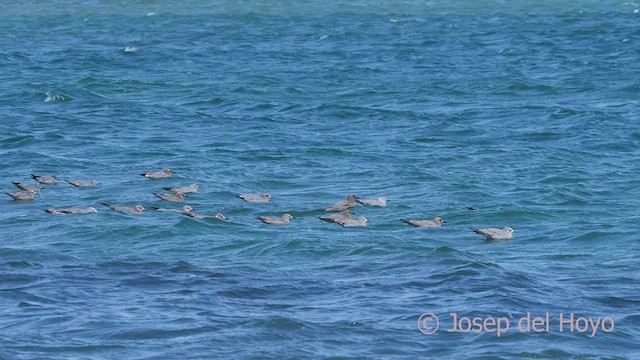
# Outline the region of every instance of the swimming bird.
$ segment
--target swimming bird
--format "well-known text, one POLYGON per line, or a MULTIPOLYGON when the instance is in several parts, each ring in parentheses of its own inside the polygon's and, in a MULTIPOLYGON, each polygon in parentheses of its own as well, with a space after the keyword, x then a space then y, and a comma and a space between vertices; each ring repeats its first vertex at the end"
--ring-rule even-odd
POLYGON ((191 184, 191 185, 184 187, 164 187, 163 189, 171 192, 180 193, 184 193, 197 192, 199 187, 197 184, 191 184))
POLYGON ((53 185, 57 184, 58 180, 56 176, 42 176, 31 174, 31 177, 38 182, 42 184, 49 185, 53 185))
POLYGON ((339 224, 344 227, 352 227, 367 226, 368 221, 365 217, 361 216, 356 219, 344 219, 336 222, 339 224))
POLYGON ((144 176, 151 179, 155 179, 171 177, 173 173, 172 169, 166 168, 168 169, 164 169, 161 171, 155 172, 141 173, 140 175, 144 176))
POLYGON ((357 202, 364 205, 373 206, 386 207, 388 201, 386 197, 380 197, 377 199, 373 199, 369 200, 365 199, 356 199, 356 203, 357 202))
POLYGON ((478 234, 485 236, 487 240, 507 240, 511 239, 515 230, 510 227, 504 227, 503 229, 493 228, 479 229, 475 228, 471 228, 471 230, 478 234))
POLYGON ((356 202, 357 198, 355 194, 349 194, 346 200, 341 201, 325 209, 324 210, 324 211, 329 212, 336 212, 345 210, 356 206, 356 202))
POLYGON ((319 218, 324 221, 329 222, 334 222, 336 223, 342 220, 351 219, 352 212, 349 210, 344 210, 343 212, 339 214, 335 214, 320 216, 319 218))
POLYGON ((247 202, 261 203, 265 203, 270 201, 271 195, 267 193, 264 193, 260 194, 245 194, 239 195, 237 196, 247 202))
POLYGON ((36 193, 38 193, 41 189, 42 188, 40 184, 26 184, 18 182, 13 182, 14 185, 21 189, 25 191, 30 191, 36 193))
POLYGON ((474 211, 478 210, 477 208, 469 206, 466 206, 465 208, 470 211, 474 211))
POLYGON ((281 216, 283 217, 274 217, 260 216, 257 218, 267 224, 282 225, 289 224, 291 219, 294 218, 289 214, 285 214, 281 216))
POLYGON ((50 208, 43 210, 46 212, 50 214, 62 215, 73 214, 79 214, 96 213, 97 211, 98 210, 92 207, 90 207, 85 209, 79 208, 50 208))
POLYGON ((400 220, 404 222, 415 227, 441 227, 442 222, 443 223, 447 223, 442 219, 443 218, 437 217, 432 220, 426 220, 406 219, 402 219, 400 220))
POLYGON ((164 200, 169 201, 176 202, 180 202, 180 203, 184 202, 185 196, 183 193, 170 194, 154 193, 154 195, 164 200))
POLYGON ((152 207, 151 209, 158 211, 165 212, 174 212, 184 214, 186 215, 190 213, 193 209, 191 206, 187 205, 186 205, 181 208, 183 209, 170 209, 166 208, 152 207))
POLYGON ((26 192, 22 192, 6 193, 6 194, 11 197, 15 200, 22 201, 33 200, 35 197, 36 193, 32 191, 24 191, 26 192))
POLYGON ((65 181, 75 187, 89 187, 96 186, 99 184, 96 180, 84 181, 67 180, 65 181))
POLYGON ((105 203, 100 203, 103 205, 115 211, 122 212, 130 213, 136 215, 141 215, 146 209, 141 205, 134 205, 136 206, 132 208, 130 207, 118 206, 105 203))
POLYGON ((229 220, 223 214, 219 213, 218 213, 214 215, 203 215, 195 213, 187 213, 183 215, 185 215, 192 218, 199 219, 210 219, 225 220, 229 220))

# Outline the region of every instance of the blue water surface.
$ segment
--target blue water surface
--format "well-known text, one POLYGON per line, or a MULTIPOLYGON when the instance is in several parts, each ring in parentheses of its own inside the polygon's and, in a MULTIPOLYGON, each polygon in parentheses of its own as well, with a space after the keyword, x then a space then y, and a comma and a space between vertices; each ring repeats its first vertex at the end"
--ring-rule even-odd
POLYGON ((6 1, 0 14, 0 176, 3 192, 17 192, 11 181, 31 183, 30 174, 57 175, 61 183, 45 187, 34 201, 0 200, 0 358, 13 359, 405 358, 550 359, 640 359, 640 247, 637 234, 640 230, 640 5, 622 1, 270 1, 6 1), (100 203, 180 208, 153 195, 166 186, 200 185, 185 201, 199 213, 224 213, 231 221, 197 220, 173 213, 149 211, 137 216, 114 212, 100 203), (353 212, 370 220, 365 228, 345 228, 318 220, 323 209, 352 193, 364 198, 389 197, 387 208, 357 206, 353 212), (511 328, 500 336, 488 327, 453 330, 452 312, 461 318, 507 318, 511 328), (508 226, 517 230, 511 241, 488 242, 468 228, 508 226), (517 323, 529 313, 530 318, 549 316, 549 331, 521 331, 517 323), (43 212, 46 207, 97 207, 95 214, 56 216, 43 212), (399 220, 405 218, 431 219, 436 216, 446 219, 442 229, 413 228, 399 220), (595 331, 568 327, 567 316, 608 320, 595 331), (269 226, 255 217, 285 214, 295 217, 289 226, 269 226), (238 193, 271 193, 269 204, 250 204, 237 198, 238 193), (170 179, 148 180, 138 174, 169 167, 176 173, 170 179), (440 318, 440 327, 433 335, 424 334, 434 322, 418 321, 425 312, 440 318), (99 180, 98 187, 73 188, 63 180, 99 180))

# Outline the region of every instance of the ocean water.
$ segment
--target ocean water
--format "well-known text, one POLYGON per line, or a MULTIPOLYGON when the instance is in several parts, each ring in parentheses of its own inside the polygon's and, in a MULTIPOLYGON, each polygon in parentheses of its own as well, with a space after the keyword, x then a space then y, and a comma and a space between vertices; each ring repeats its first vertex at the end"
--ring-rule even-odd
POLYGON ((57 175, 60 179, 99 180, 99 187, 46 186, 34 201, 16 202, 7 196, 0 203, 0 359, 108 359, 313 358, 636 359, 640 358, 640 61, 640 3, 621 1, 397 1, 77 1, 7 1, 0 13, 0 176, 3 192, 14 192, 12 181, 31 182, 30 174, 57 175), (100 203, 179 208, 152 195, 163 187, 193 184, 201 187, 185 201, 200 213, 224 213, 231 221, 197 220, 176 214, 150 211, 138 216, 112 212, 100 203), (357 206, 353 212, 370 220, 367 228, 346 228, 320 221, 321 209, 342 199, 351 192, 363 198, 389 197, 387 208, 357 206), (488 242, 468 228, 508 226, 517 230, 511 241, 488 242), (45 207, 97 207, 96 214, 61 216, 45 214, 45 207), (412 228, 399 219, 444 217, 446 224, 437 229, 412 228), (255 217, 289 212, 294 218, 289 226, 268 226, 255 217), (262 205, 242 202, 236 194, 270 192, 273 201, 262 205), (176 172, 172 179, 148 180, 138 174, 170 167, 176 172), (500 335, 490 319, 503 324, 500 335))

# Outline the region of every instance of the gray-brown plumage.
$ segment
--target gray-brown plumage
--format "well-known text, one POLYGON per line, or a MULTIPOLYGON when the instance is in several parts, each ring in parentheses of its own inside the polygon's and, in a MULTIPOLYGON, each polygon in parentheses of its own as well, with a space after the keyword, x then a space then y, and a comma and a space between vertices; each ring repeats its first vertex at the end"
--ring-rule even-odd
POLYGON ((219 213, 218 213, 214 215, 203 215, 195 213, 187 213, 186 216, 197 219, 208 219, 225 220, 229 220, 223 214, 219 213))
POLYGON ((371 206, 386 207, 387 205, 387 201, 388 201, 386 197, 380 197, 377 199, 356 199, 356 203, 357 202, 361 204, 371 206))
POLYGON ((325 209, 324 210, 324 211, 329 212, 337 212, 345 210, 356 206, 356 202, 357 198, 354 194, 349 194, 346 200, 341 201, 325 209))
POLYGON ((177 202, 181 203, 184 202, 185 196, 183 193, 167 194, 158 193, 154 193, 154 195, 164 200, 173 202, 177 202))
POLYGON ((471 228, 472 231, 476 233, 484 236, 488 240, 507 240, 511 239, 515 230, 509 227, 504 227, 503 229, 493 228, 477 229, 479 228, 471 228))
POLYGON ((55 176, 41 176, 33 174, 31 174, 31 177, 38 182, 42 184, 49 185, 56 185, 58 181, 57 177, 55 176))
POLYGON ((146 209, 141 205, 135 205, 135 207, 130 207, 118 206, 105 203, 101 204, 115 211, 128 213, 136 215, 141 215, 146 209))
POLYGON ((437 217, 432 220, 426 220, 406 219, 402 219, 400 220, 404 222, 415 227, 441 227, 442 223, 446 223, 442 218, 438 217, 437 217))
POLYGON ((319 218, 324 221, 332 223, 336 223, 342 220, 351 219, 352 212, 349 210, 344 210, 343 212, 339 214, 335 214, 320 216, 319 218))
POLYGON ((184 187, 164 187, 163 189, 171 192, 178 193, 184 193, 197 192, 199 187, 197 184, 191 184, 191 185, 184 187))
POLYGON ((237 196, 247 202, 260 203, 264 203, 269 202, 270 198, 271 198, 270 194, 266 193, 262 193, 264 194, 245 194, 239 195, 237 196))
POLYGON ((22 192, 6 193, 6 194, 11 197, 15 200, 19 201, 23 201, 34 200, 36 193, 32 191, 24 191, 26 192, 22 192))
POLYGON ((140 175, 144 176, 151 179, 155 179, 171 177, 173 173, 172 169, 166 168, 168 169, 164 169, 161 171, 155 172, 141 173, 140 175))
POLYGON ((97 213, 97 209, 90 207, 85 209, 81 208, 50 208, 43 210, 46 212, 50 214, 61 215, 76 214, 80 214, 97 213))
POLYGON ((344 219, 336 222, 339 224, 344 227, 352 227, 367 226, 368 221, 365 217, 361 216, 356 219, 344 219))
POLYGON ((260 216, 257 218, 267 224, 282 225, 289 224, 291 219, 294 218, 289 214, 285 214, 280 217, 274 217, 260 216))
POLYGON ((99 184, 96 180, 84 181, 67 180, 65 181, 75 187, 90 187, 99 185, 99 184))
POLYGON ((187 215, 194 209, 191 206, 187 205, 186 205, 181 208, 183 209, 172 209, 166 208, 152 207, 151 209, 162 212, 172 212, 179 213, 187 215))
POLYGON ((36 193, 38 193, 41 189, 43 187, 39 184, 26 184, 18 182, 13 182, 13 184, 22 190, 26 191, 30 191, 36 193))

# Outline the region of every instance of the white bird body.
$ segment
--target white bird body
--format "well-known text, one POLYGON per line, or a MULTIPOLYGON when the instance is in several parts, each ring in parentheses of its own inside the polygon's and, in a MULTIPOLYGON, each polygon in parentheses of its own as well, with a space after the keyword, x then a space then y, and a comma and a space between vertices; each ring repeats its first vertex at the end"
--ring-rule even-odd
POLYGON ((373 206, 386 207, 387 205, 387 201, 388 201, 386 197, 380 197, 377 199, 369 199, 371 200, 365 199, 356 199, 356 203, 357 202, 364 205, 373 206))
POLYGON ((502 229, 494 228, 490 228, 482 229, 472 228, 471 230, 478 234, 485 236, 487 240, 508 240, 512 239, 513 234, 515 231, 510 227, 506 227, 502 229))
POLYGON ((77 214, 81 214, 96 213, 97 211, 95 208, 91 207, 85 209, 81 208, 51 208, 45 209, 45 213, 46 212, 50 214, 60 215, 77 214))
POLYGON ((344 219, 336 222, 339 224, 343 226, 344 227, 354 227, 367 226, 368 221, 365 217, 361 216, 356 219, 344 219))
POLYGON ((219 213, 218 213, 214 215, 205 215, 194 213, 185 213, 186 216, 197 219, 208 219, 225 220, 229 220, 223 214, 219 213))

